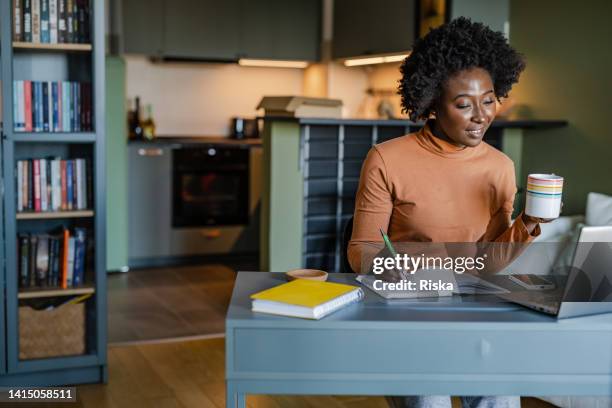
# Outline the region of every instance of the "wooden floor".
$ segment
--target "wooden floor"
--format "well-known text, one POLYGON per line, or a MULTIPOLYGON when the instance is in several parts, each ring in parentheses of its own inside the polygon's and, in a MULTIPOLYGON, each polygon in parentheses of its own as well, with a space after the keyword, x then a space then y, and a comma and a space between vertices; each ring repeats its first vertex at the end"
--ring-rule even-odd
MULTIPOLYGON (((109 383, 105 385, 86 385, 77 387, 77 403, 58 404, 53 406, 69 408, 147 408, 151 407, 170 408, 225 408, 224 363, 224 339, 203 340, 110 347, 108 356, 109 370, 109 383)), ((385 398, 379 397, 340 396, 247 396, 247 406, 253 408, 312 408, 316 407, 329 408, 387 408, 385 398)), ((522 407, 533 408, 551 407, 551 405, 533 398, 523 398, 522 407)), ((42 405, 21 403, 12 405, 17 408, 31 407, 36 408, 42 405)), ((460 407, 459 400, 453 397, 453 407, 460 407)))
POLYGON ((108 315, 109 343, 114 344, 182 337, 219 334, 224 333, 224 321, 236 274, 231 267, 218 265, 205 265, 133 270, 127 273, 119 273, 108 275, 108 315))

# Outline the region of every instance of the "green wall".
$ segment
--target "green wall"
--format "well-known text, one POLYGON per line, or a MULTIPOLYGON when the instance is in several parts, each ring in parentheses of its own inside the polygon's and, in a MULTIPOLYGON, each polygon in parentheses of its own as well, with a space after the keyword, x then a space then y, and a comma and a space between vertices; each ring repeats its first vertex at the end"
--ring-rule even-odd
POLYGON ((594 191, 612 194, 612 54, 610 47, 612 29, 609 20, 612 15, 612 1, 592 0, 587 2, 542 0, 512 0, 510 8, 510 43, 527 58, 527 68, 513 92, 517 102, 526 104, 530 115, 537 118, 569 120, 568 128, 545 130, 527 130, 523 141, 522 174, 537 172, 553 172, 565 177, 564 200, 564 214, 584 213, 587 192, 594 191))
POLYGON ((122 58, 106 56, 106 172, 107 182, 106 191, 107 221, 107 270, 112 271, 120 270, 127 265, 128 256, 127 205, 127 132, 125 112, 125 64, 122 58))

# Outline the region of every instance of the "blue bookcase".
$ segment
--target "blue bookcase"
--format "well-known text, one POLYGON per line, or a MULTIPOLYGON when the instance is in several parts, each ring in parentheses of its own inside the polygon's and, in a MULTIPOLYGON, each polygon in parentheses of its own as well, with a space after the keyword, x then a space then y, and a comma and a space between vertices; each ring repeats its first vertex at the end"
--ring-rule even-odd
MULTIPOLYGON (((106 329, 106 288, 105 173, 104 169, 105 157, 105 84, 104 0, 87 0, 89 5, 89 41, 85 43, 44 44, 18 41, 13 37, 14 1, 3 1, 0 6, 0 61, 2 85, 2 120, 1 159, 4 190, 0 206, 4 221, 0 224, 0 264, 5 265, 0 272, 0 282, 3 288, 0 292, 0 385, 43 386, 103 382, 107 380, 106 329), (86 226, 93 242, 87 281, 82 287, 62 289, 50 287, 30 291, 18 288, 18 234, 24 232, 38 233, 50 231, 62 227, 86 226), (50 81, 77 81, 91 83, 91 110, 94 129, 82 132, 15 132, 13 93, 15 80, 50 81), (31 213, 17 212, 17 160, 50 157, 73 158, 86 157, 89 162, 93 199, 86 210, 31 213), (38 358, 20 358, 20 301, 26 298, 59 298, 84 293, 92 294, 84 303, 84 322, 74 323, 84 325, 85 352, 73 355, 38 358)), ((58 339, 71 330, 77 330, 76 326, 54 332, 58 339)))

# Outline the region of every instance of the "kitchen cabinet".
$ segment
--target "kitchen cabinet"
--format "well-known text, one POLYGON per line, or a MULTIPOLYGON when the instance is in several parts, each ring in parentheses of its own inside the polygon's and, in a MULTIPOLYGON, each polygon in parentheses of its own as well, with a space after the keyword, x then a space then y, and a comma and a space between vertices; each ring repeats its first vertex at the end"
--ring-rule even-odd
POLYGON ((220 2, 211 0, 124 0, 122 10, 124 52, 157 57, 202 60, 234 61, 240 58, 303 60, 316 61, 319 57, 321 14, 321 0, 225 0, 220 2))
POLYGON ((135 259, 157 256, 168 256, 170 252, 170 243, 168 238, 171 232, 171 199, 172 195, 170 179, 172 172, 172 146, 151 146, 144 143, 130 143, 128 149, 128 229, 129 245, 128 252, 130 263, 135 259))
POLYGON ((161 27, 163 26, 164 0, 121 0, 122 9, 121 7, 123 26, 122 38, 123 44, 123 52, 130 54, 141 54, 151 56, 158 56, 162 54, 163 42, 163 37, 161 27))
POLYGON ((280 59, 318 61, 319 55, 321 8, 321 2, 314 0, 263 0, 253 1, 243 0, 243 6, 241 10, 241 32, 242 36, 240 49, 241 57, 250 58, 280 59))
POLYGON ((237 58, 240 35, 240 0, 165 0, 165 8, 163 27, 163 56, 172 57, 195 59, 232 60, 237 58))
POLYGON ((332 51, 334 58, 344 58, 376 54, 404 52, 411 49, 416 34, 416 15, 415 0, 383 0, 375 2, 370 0, 334 0, 334 6, 332 51))

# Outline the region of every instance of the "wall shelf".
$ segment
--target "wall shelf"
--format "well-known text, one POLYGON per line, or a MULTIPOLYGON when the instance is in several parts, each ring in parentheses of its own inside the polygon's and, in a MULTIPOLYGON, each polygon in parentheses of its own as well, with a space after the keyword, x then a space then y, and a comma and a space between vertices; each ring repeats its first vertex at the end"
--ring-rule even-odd
POLYGON ((65 143, 63 142, 72 143, 92 143, 96 141, 96 133, 92 132, 14 132, 6 137, 16 142, 50 142, 65 143))
POLYGON ((21 212, 16 214, 16 219, 19 220, 50 219, 75 218, 85 218, 94 216, 94 210, 77 210, 75 211, 68 211, 46 212, 21 212))
POLYGON ((18 295, 18 299, 28 299, 48 297, 67 296, 90 294, 95 293, 95 288, 92 286, 85 286, 83 287, 69 288, 65 289, 59 288, 44 288, 22 289, 18 295))
POLYGON ((45 43, 17 42, 13 42, 13 49, 16 50, 44 51, 56 51, 63 52, 67 51, 80 52, 88 52, 92 50, 92 44, 72 43, 53 44, 45 43))

